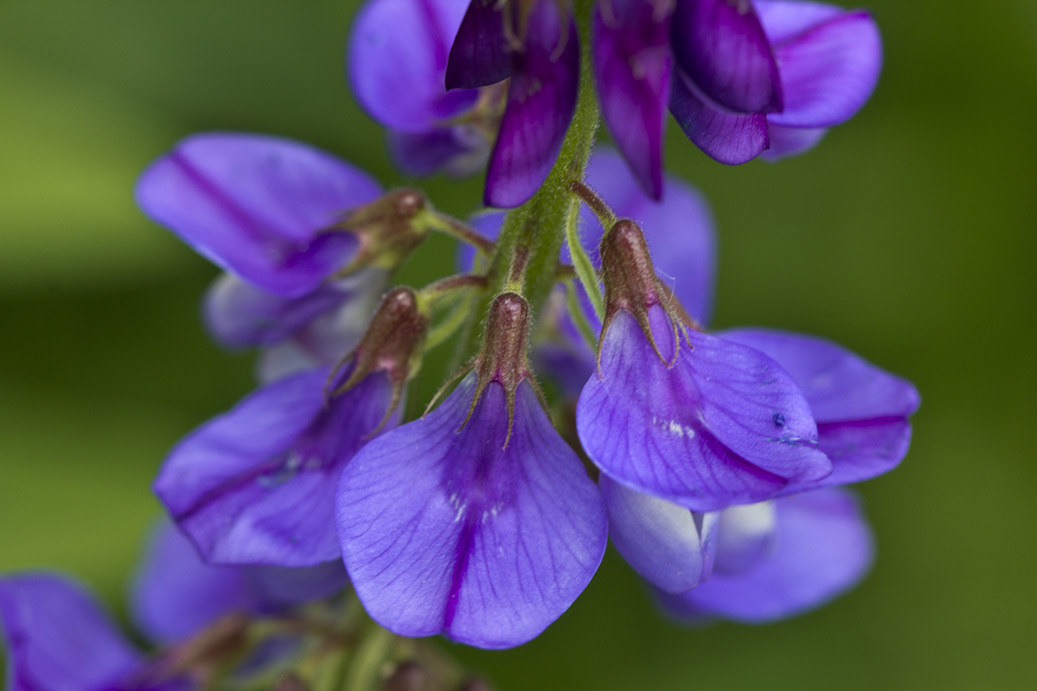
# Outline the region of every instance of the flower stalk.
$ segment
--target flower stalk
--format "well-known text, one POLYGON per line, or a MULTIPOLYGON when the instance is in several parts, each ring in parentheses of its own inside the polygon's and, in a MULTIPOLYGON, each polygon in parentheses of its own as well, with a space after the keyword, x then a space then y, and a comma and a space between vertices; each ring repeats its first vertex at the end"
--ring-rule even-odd
MULTIPOLYGON (((575 113, 555 163, 545 181, 529 201, 507 213, 486 273, 489 287, 473 315, 485 315, 492 297, 504 291, 519 293, 527 299, 533 319, 543 305, 557 280, 555 268, 558 262, 558 255, 570 227, 574 228, 580 201, 569 192, 572 181, 582 181, 600 121, 600 110, 595 90, 590 51, 590 30, 593 0, 575 0, 572 11, 581 40, 581 73, 575 113)), ((470 338, 462 343, 463 357, 477 349, 474 340, 470 338)), ((468 332, 473 336, 481 335, 473 327, 468 332)))

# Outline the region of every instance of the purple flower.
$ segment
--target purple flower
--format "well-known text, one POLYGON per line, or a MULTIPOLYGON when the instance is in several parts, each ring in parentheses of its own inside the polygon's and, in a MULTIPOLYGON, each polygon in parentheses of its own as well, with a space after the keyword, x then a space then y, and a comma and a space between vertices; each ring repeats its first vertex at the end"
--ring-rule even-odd
POLYGON ((871 531, 854 496, 840 489, 826 489, 783 498, 762 504, 732 508, 721 512, 715 528, 715 565, 708 581, 683 594, 657 593, 659 601, 668 612, 680 618, 697 619, 719 617, 750 623, 760 623, 793 616, 822 605, 851 588, 866 574, 872 562, 874 550, 871 531))
MULTIPOLYGON (((333 520, 333 492, 340 472, 387 414, 393 386, 384 374, 373 374, 347 393, 328 397, 325 387, 330 373, 326 367, 285 377, 245 397, 234 409, 210 421, 180 442, 171 452, 156 479, 154 489, 172 517, 198 547, 207 561, 215 563, 309 566, 334 559, 339 555, 333 520)), ((347 369, 330 388, 337 388, 351 372, 347 369)))
POLYGON ((282 611, 296 605, 328 597, 342 590, 348 581, 339 560, 306 568, 289 568, 273 566, 217 566, 204 563, 193 545, 172 523, 164 522, 154 532, 134 580, 131 595, 131 610, 138 628, 154 641, 168 644, 184 639, 222 617, 232 613, 266 614, 282 611))
POLYGON ((337 515, 344 562, 356 591, 367 612, 383 626, 400 635, 423 636, 443 633, 458 641, 486 648, 514 647, 535 637, 570 606, 592 577, 602 557, 606 541, 606 520, 601 497, 575 454, 560 437, 540 404, 525 362, 529 309, 521 298, 507 292, 495 300, 487 328, 487 347, 474 363, 474 370, 440 406, 424 417, 394 429, 365 446, 343 472, 337 499, 337 515))
POLYGON ((205 424, 174 447, 153 487, 181 529, 193 540, 208 562, 220 563, 311 566, 339 557, 333 517, 334 489, 343 468, 372 435, 399 422, 399 404, 410 373, 411 361, 424 339, 427 321, 412 290, 403 287, 387 294, 359 346, 337 373, 321 368, 287 376, 254 392, 229 412, 205 424))
MULTIPOLYGON (((8 690, 13 691, 120 691, 141 690, 184 691, 191 687, 183 678, 194 662, 189 651, 200 652, 201 638, 149 661, 129 643, 87 592, 66 577, 45 573, 27 573, 0 577, 0 623, 8 643, 8 690)), ((131 609, 138 626, 151 640, 166 645, 185 643, 191 637, 202 636, 220 648, 220 630, 233 637, 236 625, 224 618, 232 614, 269 614, 334 594, 346 584, 346 575, 338 560, 307 569, 268 567, 221 567, 205 565, 189 541, 167 522, 155 532, 133 584, 131 609), (229 628, 202 631, 221 620, 228 621, 229 628)))
POLYGON ((817 448, 817 428, 806 400, 788 373, 766 355, 749 347, 681 325, 671 303, 663 297, 639 227, 628 221, 619 221, 602 242, 606 312, 599 348, 599 367, 582 390, 576 410, 577 432, 588 456, 608 477, 629 487, 684 506, 695 511, 710 511, 773 497, 791 484, 821 479, 831 472, 831 462, 817 448))
POLYGON ((488 167, 484 201, 487 206, 514 207, 528 200, 542 183, 553 165, 575 109, 579 76, 579 48, 576 28, 567 12, 554 0, 534 0, 529 3, 508 2, 503 4, 487 0, 472 0, 462 21, 450 52, 445 78, 447 89, 469 89, 487 86, 510 78, 505 109, 488 167))
POLYGON ((0 621, 7 643, 8 691, 107 691, 154 688, 148 685, 132 683, 144 667, 142 656, 122 635, 92 598, 78 585, 60 576, 47 573, 26 573, 0 577, 0 621))
MULTIPOLYGON (((718 514, 695 514, 684 507, 625 487, 603 475, 600 482, 610 519, 610 533, 618 550, 637 572, 660 591, 682 594, 709 578, 709 587, 702 586, 684 598, 687 602, 704 602, 710 592, 732 592, 711 610, 703 604, 700 609, 723 616, 737 599, 744 605, 729 616, 748 620, 780 617, 817 604, 854 583, 870 563, 870 539, 854 502, 843 493, 818 491, 765 503, 730 508, 718 514), (775 553, 781 558, 764 569, 752 571, 775 553), (822 516, 831 512, 831 540, 822 516), (845 538, 842 551, 828 543, 845 538), (809 526, 808 517, 817 516, 818 526, 809 526), (799 550, 808 552, 798 567, 799 550), (749 589, 744 598, 739 595, 742 586, 749 589), (816 543, 818 550, 812 553, 809 544, 816 543)), ((819 448, 831 457, 832 474, 811 482, 791 483, 778 493, 783 495, 864 480, 890 470, 905 456, 910 435, 909 417, 918 406, 918 394, 910 383, 880 370, 850 352, 820 339, 772 331, 744 329, 724 333, 724 338, 760 349, 786 368, 805 395, 818 424, 819 448)))
POLYGON ((187 138, 143 173, 136 189, 139 204, 154 219, 170 228, 191 245, 228 271, 211 286, 204 301, 203 318, 213 338, 228 348, 265 347, 260 378, 267 381, 298 369, 332 364, 354 347, 386 282, 389 272, 420 240, 424 231, 414 221, 426 206, 423 196, 411 190, 400 190, 381 196, 379 186, 362 172, 306 145, 272 137, 238 134, 205 134, 187 138))
POLYGON ((355 21, 347 55, 349 80, 358 100, 373 118, 389 129, 390 148, 397 162, 410 173, 424 176, 441 170, 458 177, 474 173, 486 163, 499 121, 499 102, 503 95, 498 89, 446 91, 445 80, 450 45, 460 25, 467 4, 466 0, 372 0, 361 9, 355 21))
POLYGON ((265 136, 228 133, 213 133, 190 136, 149 167, 139 179, 136 190, 138 204, 155 221, 170 228, 188 244, 220 266, 258 289, 287 298, 298 298, 313 292, 331 274, 344 266, 357 249, 357 239, 349 233, 322 233, 351 208, 371 201, 381 193, 378 185, 362 172, 318 150, 289 140, 265 136))
POLYGON ((869 14, 811 2, 752 0, 617 0, 596 5, 593 29, 594 68, 604 118, 618 146, 644 189, 656 199, 662 195, 663 108, 668 105, 681 128, 700 149, 722 163, 741 164, 766 151, 770 159, 812 148, 827 128, 847 120, 862 106, 875 86, 881 63, 881 46, 877 29, 869 14))

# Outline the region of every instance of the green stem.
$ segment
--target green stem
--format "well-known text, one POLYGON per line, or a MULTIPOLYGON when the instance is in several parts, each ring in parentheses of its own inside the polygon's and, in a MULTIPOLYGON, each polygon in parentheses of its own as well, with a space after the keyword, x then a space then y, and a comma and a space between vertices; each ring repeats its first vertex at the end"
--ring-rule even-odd
MULTIPOLYGON (((604 321, 604 308, 596 272, 592 263, 579 240, 577 223, 578 219, 578 205, 574 205, 570 220, 566 225, 566 239, 576 275, 589 298, 599 321, 604 321)), ((580 312, 582 317, 582 308, 580 312)))
MULTIPOLYGON (((516 276, 512 270, 512 258, 521 257, 524 265, 520 282, 534 318, 548 297, 557 279, 555 269, 562 244, 565 240, 569 226, 574 223, 580 201, 569 191, 572 180, 582 181, 600 120, 600 114, 591 66, 590 43, 590 21, 594 0, 574 0, 573 9, 581 40, 581 69, 577 103, 573 118, 556 161, 545 181, 531 199, 506 215, 490 264, 488 275, 489 287, 472 316, 473 321, 482 319, 492 298, 499 293, 514 286, 516 276)), ((469 336, 463 344, 464 354, 475 352, 475 337, 480 335, 475 328, 469 326, 469 336)))
MULTIPOLYGON (((575 283, 570 281, 567 287, 567 307, 570 314, 577 329, 593 352, 597 352, 598 342, 596 333, 589 323, 577 296, 575 283)), ((600 314, 598 318, 602 318, 600 314)))

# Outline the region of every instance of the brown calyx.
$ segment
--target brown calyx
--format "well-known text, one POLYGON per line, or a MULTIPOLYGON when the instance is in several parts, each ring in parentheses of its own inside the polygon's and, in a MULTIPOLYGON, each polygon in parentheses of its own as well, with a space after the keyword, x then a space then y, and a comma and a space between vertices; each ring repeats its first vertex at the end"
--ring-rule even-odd
POLYGON ((373 202, 354 208, 326 232, 349 232, 356 236, 359 246, 351 262, 337 273, 336 277, 346 276, 366 266, 375 265, 391 270, 396 268, 425 238, 426 228, 415 221, 424 212, 432 208, 422 191, 406 188, 387 193, 373 202))
POLYGON ((600 372, 601 346, 611 322, 620 311, 625 311, 634 316, 658 358, 668 366, 672 365, 677 356, 682 319, 679 306, 671 291, 661 284, 656 274, 643 233, 637 224, 628 219, 621 219, 615 223, 603 237, 600 248, 604 289, 604 302, 605 314, 598 343, 597 358, 600 372), (662 307, 670 321, 674 339, 674 354, 671 361, 664 357, 659 349, 649 323, 649 309, 657 305, 662 307))
POLYGON ((384 417, 372 434, 378 432, 398 405, 408 381, 418 370, 429 319, 422 311, 415 291, 408 287, 398 287, 389 291, 383 298, 363 337, 354 350, 335 367, 331 375, 332 380, 345 364, 352 360, 354 365, 347 380, 330 392, 331 396, 339 395, 350 390, 369 374, 376 372, 384 372, 392 384, 392 396, 384 417))

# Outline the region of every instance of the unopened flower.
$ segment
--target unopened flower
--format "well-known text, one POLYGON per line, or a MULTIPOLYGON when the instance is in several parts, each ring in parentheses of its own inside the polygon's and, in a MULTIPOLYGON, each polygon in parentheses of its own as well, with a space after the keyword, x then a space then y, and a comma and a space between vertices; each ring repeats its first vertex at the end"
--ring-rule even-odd
POLYGON ((722 163, 741 164, 760 154, 773 158, 807 150, 821 138, 826 128, 847 120, 864 104, 876 84, 881 62, 881 46, 877 29, 869 14, 817 3, 779 0, 612 0, 595 5, 593 45, 596 78, 605 121, 643 188, 657 199, 661 194, 664 109, 667 105, 686 135, 707 154, 722 163))
POLYGON ((551 0, 497 3, 490 0, 472 0, 461 24, 451 49, 446 74, 447 89, 469 89, 491 85, 509 79, 506 105, 488 167, 484 201, 487 206, 515 207, 529 199, 541 184, 554 164, 575 109, 579 79, 579 46, 576 28, 562 4, 551 0))
MULTIPOLYGON (((593 7, 592 46, 593 69, 604 121, 643 189, 656 200, 662 195, 665 111, 668 107, 687 136, 708 155, 725 164, 741 164, 759 155, 774 158, 808 150, 823 136, 825 129, 845 121, 859 110, 874 89, 881 64, 881 45, 877 29, 869 13, 810 2, 785 0, 601 0, 593 7)), ((451 50, 447 87, 483 86, 508 77, 510 56, 522 51, 525 24, 543 5, 555 5, 554 16, 563 12, 552 2, 472 0, 451 50)), ((565 131, 571 111, 544 98, 527 122, 538 121, 545 135, 528 139, 526 160, 539 162, 529 179, 540 183, 550 166, 542 163, 548 153, 552 161, 558 149, 547 146, 548 134, 565 131)), ((512 206, 529 196, 514 170, 491 164, 485 201, 491 205, 512 206)), ((554 55, 556 66, 542 72, 557 79, 565 62, 560 38, 554 55)), ((568 101, 553 96, 553 101, 567 105, 568 101)))
POLYGON ((590 581, 604 553, 607 523, 601 498, 577 457, 557 433, 539 401, 525 361, 529 308, 519 296, 506 293, 495 299, 488 322, 485 348, 459 386, 431 413, 388 432, 366 445, 343 472, 337 499, 337 515, 344 562, 355 589, 367 612, 381 625, 403 636, 424 636, 443 633, 456 640, 485 648, 506 648, 531 640, 566 610, 590 581))

